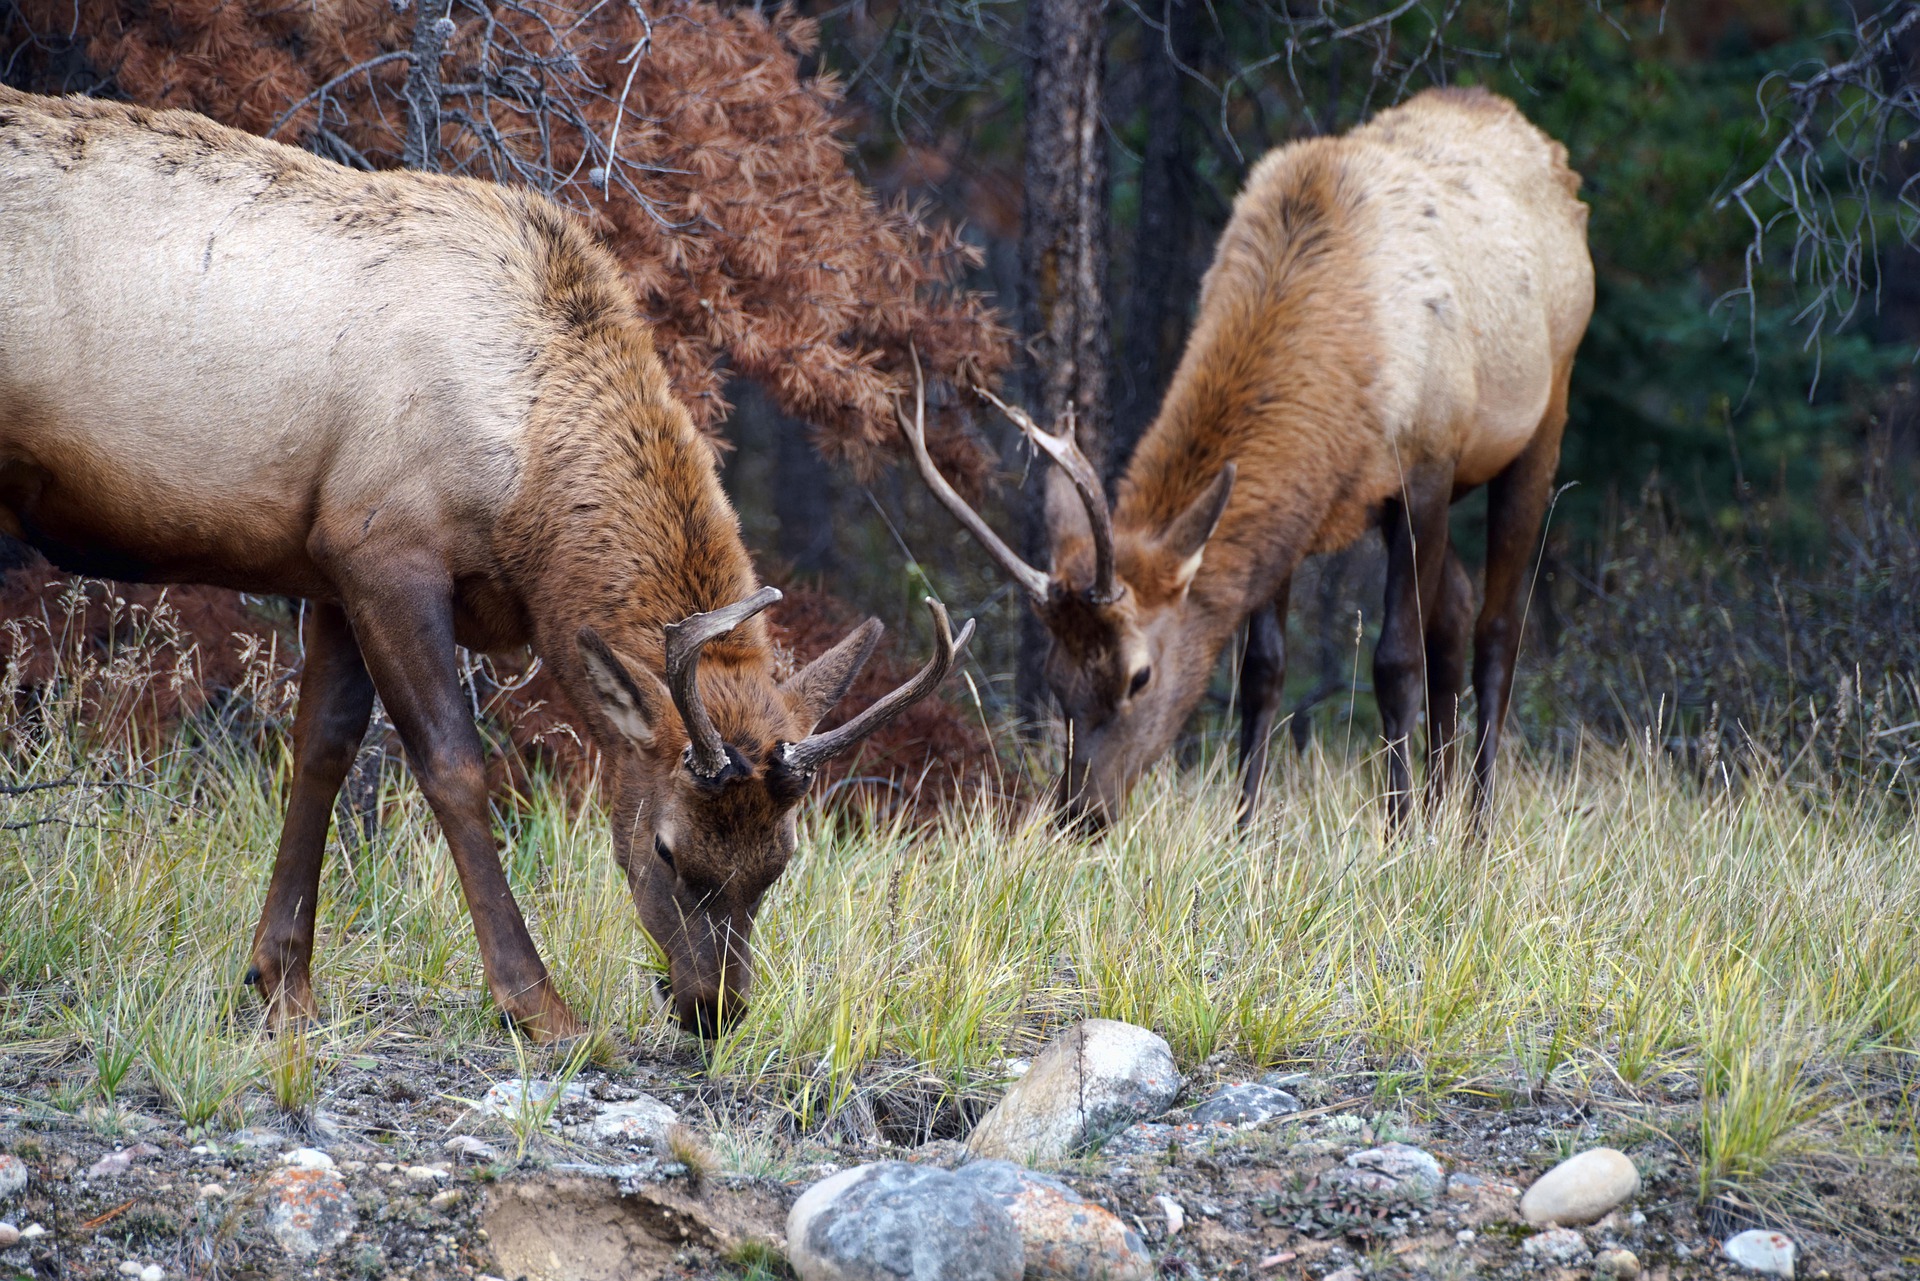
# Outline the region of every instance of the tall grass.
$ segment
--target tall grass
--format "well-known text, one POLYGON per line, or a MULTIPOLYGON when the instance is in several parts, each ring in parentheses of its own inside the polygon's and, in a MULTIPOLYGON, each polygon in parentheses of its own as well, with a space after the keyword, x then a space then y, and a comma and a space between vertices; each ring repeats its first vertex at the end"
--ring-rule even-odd
MULTIPOLYGON (((755 934, 758 974, 747 1017, 706 1053, 713 1078, 777 1102, 803 1128, 829 1121, 888 1079, 937 1077, 959 1099, 1073 1019, 1104 1015, 1154 1027, 1188 1066, 1222 1051, 1256 1063, 1362 1073, 1413 1097, 1562 1093, 1687 1100, 1674 1134, 1695 1164, 1701 1196, 1760 1179, 1920 1044, 1920 832, 1904 802, 1885 792, 1729 774, 1704 784, 1656 750, 1586 744, 1564 758, 1512 759, 1490 839, 1476 843, 1455 811, 1384 839, 1378 761, 1315 750, 1282 762, 1270 804, 1252 831, 1236 831, 1225 761, 1155 771, 1109 838, 1090 844, 980 805, 959 805, 932 828, 810 813, 799 854, 766 903, 755 934)), ((489 1009, 458 883, 428 809, 402 774, 382 782, 375 838, 347 859, 336 846, 324 872, 314 984, 328 1017, 314 1044, 263 1052, 239 983, 278 828, 287 749, 275 733, 260 746, 222 746, 186 725, 167 750, 111 759, 83 753, 46 705, 0 758, 0 785, 61 784, 0 797, 0 957, 11 992, 0 1003, 8 1039, 77 1047, 91 1057, 106 1097, 144 1088, 196 1126, 234 1112, 246 1083, 293 1112, 313 1099, 316 1067, 403 1031, 447 1047, 504 1044, 489 1009)), ((650 993, 662 959, 639 928, 599 817, 539 788, 503 820, 505 865, 562 988, 594 1025, 646 1055, 677 1040, 650 993)))

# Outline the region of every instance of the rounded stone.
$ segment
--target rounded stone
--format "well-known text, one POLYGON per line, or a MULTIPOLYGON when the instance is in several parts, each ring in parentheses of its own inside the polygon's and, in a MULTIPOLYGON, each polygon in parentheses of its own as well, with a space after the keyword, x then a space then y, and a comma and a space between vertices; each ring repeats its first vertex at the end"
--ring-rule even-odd
POLYGON ((0 1222, 0 1249, 6 1249, 18 1244, 22 1238, 22 1233, 14 1224, 7 1222, 0 1222))
POLYGON ((1740 1233, 1724 1242, 1723 1252, 1728 1259, 1746 1270, 1763 1275, 1791 1278, 1795 1275, 1797 1248, 1793 1240, 1781 1233, 1766 1230, 1752 1229, 1740 1233))
POLYGON ((7 1154, 0 1154, 0 1200, 7 1200, 19 1195, 26 1189, 29 1179, 29 1173, 27 1165, 17 1157, 7 1154))
POLYGON ((1240 1083, 1226 1087, 1195 1109, 1191 1118, 1195 1123, 1252 1126, 1302 1110, 1299 1100, 1289 1092, 1263 1083, 1240 1083))
POLYGON ((793 1205, 787 1223, 788 1259, 800 1281, 1020 1281, 1026 1264, 1021 1234, 1007 1210, 974 1184, 939 1168, 885 1161, 840 1172, 810 1187, 793 1205))
POLYGON ((1588 1259, 1591 1251, 1584 1237, 1572 1228, 1553 1227, 1527 1238, 1521 1247, 1525 1254, 1539 1260, 1563 1266, 1574 1266, 1588 1259))
POLYGON ((1400 1142, 1390 1142, 1381 1146, 1354 1153, 1346 1158, 1344 1168, 1337 1168, 1322 1176, 1322 1181, 1353 1185, 1379 1195, 1391 1195, 1410 1202, 1430 1202, 1443 1193, 1447 1185, 1447 1175, 1439 1160, 1423 1150, 1400 1142))
POLYGON ((357 1214, 343 1179, 329 1163, 324 1167, 302 1164, 276 1170, 263 1182, 266 1228, 286 1253, 301 1260, 310 1259, 339 1245, 353 1230, 357 1214))
POLYGON ((1633 1196, 1640 1188, 1639 1174, 1629 1157, 1612 1148, 1594 1148, 1578 1154, 1558 1164, 1530 1186, 1519 1203, 1522 1216, 1529 1224, 1575 1226, 1595 1222, 1633 1196))
POLYGON ((1614 1281, 1632 1281, 1640 1275, 1641 1265, 1638 1258, 1632 1251, 1622 1248, 1616 1248, 1602 1251, 1594 1261, 1595 1277, 1610 1278, 1614 1281))
POLYGON ((1064 1182, 1002 1160, 991 1159, 972 1162, 955 1171, 957 1176, 991 1196, 1012 1218, 1025 1245, 1025 1281, 1146 1281, 1154 1275, 1154 1266, 1141 1238, 1110 1211, 1088 1202, 1064 1182))
POLYGON ((1059 1160, 1085 1150, 1133 1122, 1161 1115, 1177 1096, 1182 1083, 1167 1042, 1152 1032, 1117 1020, 1086 1020, 1049 1044, 968 1137, 972 1156, 1030 1162, 1059 1160))

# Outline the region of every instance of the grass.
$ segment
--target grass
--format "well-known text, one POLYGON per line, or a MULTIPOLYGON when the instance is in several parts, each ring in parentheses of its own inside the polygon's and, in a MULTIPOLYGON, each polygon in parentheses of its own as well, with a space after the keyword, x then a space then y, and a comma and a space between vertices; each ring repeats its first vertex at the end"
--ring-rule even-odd
MULTIPOLYGON (((758 976, 748 1016, 708 1051, 707 1072, 724 1086, 774 1101, 802 1129, 831 1122, 878 1079, 937 1078, 958 1098, 1074 1020, 1100 1015, 1154 1027, 1189 1067, 1221 1051, 1260 1065, 1371 1073, 1382 1101, 1545 1094, 1662 1101, 1660 1127, 1684 1153, 1703 1201, 1844 1140, 1862 1103, 1891 1098, 1879 1141, 1910 1161, 1920 1126, 1910 1082, 1920 1025, 1920 829, 1902 803, 1871 789, 1727 775, 1703 785, 1653 751, 1586 745, 1565 758, 1512 758, 1491 840, 1475 843, 1451 811, 1391 842, 1383 839, 1377 760, 1315 751, 1283 761, 1272 802, 1252 832, 1235 830, 1225 761, 1151 775, 1121 826, 1098 845, 1066 840, 1047 825, 964 806, 924 833, 885 820, 806 817, 801 852, 766 903, 755 934, 758 976)), ((335 846, 324 874, 314 982, 329 1022, 307 1036, 264 1045, 240 979, 275 840, 288 764, 282 735, 246 747, 184 728, 133 757, 87 747, 60 706, 43 705, 38 723, 1 725, 0 783, 14 788, 72 778, 123 784, 0 794, 0 873, 1 1041, 90 1062, 98 1099, 157 1094, 192 1127, 237 1117, 254 1095, 296 1115, 312 1104, 328 1063, 373 1052, 403 1025, 454 1057, 463 1045, 501 1046, 453 870, 429 811, 404 773, 383 782, 375 840, 349 860, 335 846)), ((572 811, 545 789, 503 814, 506 867, 562 989, 594 1026, 641 1057, 678 1041, 649 994, 662 960, 638 925, 598 813, 572 811)), ((719 1133, 719 1157, 747 1159, 754 1140, 719 1133)))

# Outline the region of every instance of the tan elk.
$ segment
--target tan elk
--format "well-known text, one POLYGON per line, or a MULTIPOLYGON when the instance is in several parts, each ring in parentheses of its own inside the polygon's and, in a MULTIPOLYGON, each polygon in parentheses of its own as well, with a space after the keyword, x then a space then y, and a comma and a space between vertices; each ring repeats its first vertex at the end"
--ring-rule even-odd
POLYGON ((250 961, 273 1024, 316 1012, 309 973, 322 859, 333 803, 380 694, 451 848, 494 1000, 535 1037, 554 1040, 582 1030, 538 954, 497 859, 478 734, 459 683, 456 644, 487 652, 530 644, 587 720, 610 773, 613 848, 646 928, 667 954, 676 1014, 705 1034, 741 1008, 751 979, 747 942, 758 904, 795 851, 795 811, 817 768, 936 687, 963 646, 936 605, 937 655, 910 682, 833 731, 813 733, 878 643, 875 620, 782 682, 760 613, 780 594, 758 586, 709 448, 677 401, 615 262, 573 217, 540 197, 476 182, 410 173, 362 174, 186 113, 0 91, 0 527, 73 572, 157 582, 198 582, 307 599, 291 798, 250 961))
POLYGON ((1294 142, 1261 160, 1238 199, 1204 283, 1192 333, 1161 410, 1129 461, 1110 511, 1099 479, 1066 430, 1047 434, 1016 410, 1007 410, 1054 463, 1047 494, 1051 573, 1026 565, 943 480, 926 452, 920 420, 901 416, 925 481, 1026 594, 1053 639, 1045 673, 1066 717, 1070 746, 1059 799, 1063 814, 1096 826, 1112 817, 1137 776, 1169 748, 1203 694, 1219 655, 1244 621, 1249 633, 1240 680, 1243 816, 1256 806, 1285 671, 1284 632, 1290 581, 1304 556, 1345 547, 1369 527, 1382 530, 1388 551, 1386 605, 1373 668, 1388 750, 1391 815, 1403 818, 1411 793, 1410 735, 1425 703, 1429 797, 1446 790, 1471 628, 1479 721, 1475 768, 1477 813, 1486 809, 1519 638, 1521 595, 1558 460, 1572 361, 1593 307, 1592 269, 1585 241, 1587 214, 1563 148, 1528 123, 1511 103, 1480 90, 1429 90, 1344 136, 1294 142), (1485 599, 1474 621, 1472 583, 1448 541, 1449 505, 1479 485, 1488 487, 1485 599))

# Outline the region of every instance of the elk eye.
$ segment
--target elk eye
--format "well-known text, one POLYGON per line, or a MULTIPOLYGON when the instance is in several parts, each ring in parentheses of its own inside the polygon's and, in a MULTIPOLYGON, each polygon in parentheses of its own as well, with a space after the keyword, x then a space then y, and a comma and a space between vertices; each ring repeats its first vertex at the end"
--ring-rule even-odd
POLYGON ((1149 665, 1136 670, 1130 679, 1129 696, 1137 696, 1147 685, 1151 681, 1152 670, 1149 665))
POLYGON ((654 842, 654 848, 657 855, 670 871, 674 869, 674 858, 671 850, 660 837, 656 836, 654 842))

